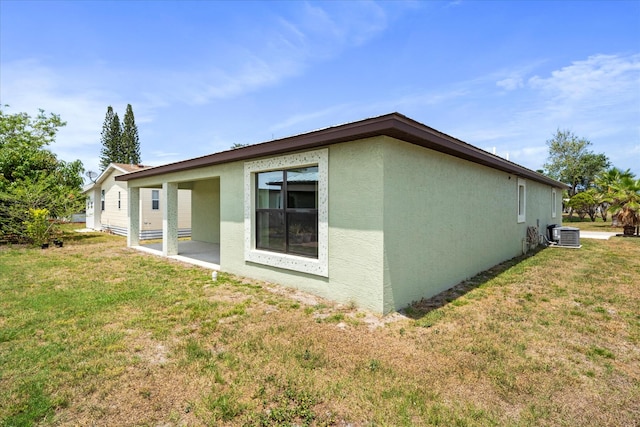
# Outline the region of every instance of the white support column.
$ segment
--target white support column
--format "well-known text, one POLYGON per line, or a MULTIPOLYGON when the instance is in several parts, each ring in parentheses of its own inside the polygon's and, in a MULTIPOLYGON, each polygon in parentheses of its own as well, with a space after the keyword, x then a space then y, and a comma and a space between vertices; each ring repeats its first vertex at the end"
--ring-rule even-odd
POLYGON ((166 256, 178 255, 178 187, 177 183, 173 183, 163 182, 162 195, 161 199, 165 203, 161 203, 163 214, 163 255, 166 256))
POLYGON ((135 246, 139 246, 140 242, 140 188, 132 187, 128 187, 128 224, 129 222, 127 237, 127 245, 130 247, 135 246))

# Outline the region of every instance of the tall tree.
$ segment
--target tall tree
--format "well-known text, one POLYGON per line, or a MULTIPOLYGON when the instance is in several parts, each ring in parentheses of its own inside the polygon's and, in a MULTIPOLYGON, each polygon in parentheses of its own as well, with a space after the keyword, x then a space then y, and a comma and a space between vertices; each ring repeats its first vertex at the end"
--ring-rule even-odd
POLYGON ((595 154, 587 148, 592 144, 589 140, 578 137, 569 130, 562 130, 558 129, 554 137, 546 142, 549 148, 549 156, 547 162, 544 167, 548 175, 555 179, 566 183, 570 185, 569 196, 573 197, 578 191, 586 189, 592 185, 596 176, 609 166, 609 159, 603 154, 595 154))
POLYGON ((124 151, 122 147, 122 129, 120 121, 117 113, 115 113, 110 124, 109 133, 109 137, 112 144, 112 162, 124 163, 122 160, 124 156, 123 153, 124 151))
POLYGON ((84 199, 81 193, 83 165, 80 161, 67 162, 60 160, 46 147, 54 141, 59 128, 65 125, 58 115, 52 114, 48 116, 41 109, 35 120, 25 113, 7 114, 0 108, 0 237, 19 240, 25 236, 25 213, 32 209, 46 209, 54 219, 67 216, 81 210, 84 205, 84 199))
POLYGON ((121 138, 121 142, 123 158, 121 160, 122 163, 136 164, 140 164, 140 147, 138 131, 132 109, 131 104, 128 104, 126 110, 123 121, 123 128, 121 138))
POLYGON ((100 159, 100 165, 102 170, 105 170, 111 162, 116 162, 118 157, 118 147, 120 144, 120 137, 121 133, 119 121, 116 113, 114 113, 112 106, 108 106, 101 133, 101 143, 102 145, 100 159))
POLYGON ((131 105, 128 103, 122 124, 119 119, 118 114, 114 112, 112 106, 108 106, 101 134, 101 140, 102 146, 100 160, 101 169, 105 170, 111 162, 117 163, 140 164, 140 145, 138 131, 131 105))

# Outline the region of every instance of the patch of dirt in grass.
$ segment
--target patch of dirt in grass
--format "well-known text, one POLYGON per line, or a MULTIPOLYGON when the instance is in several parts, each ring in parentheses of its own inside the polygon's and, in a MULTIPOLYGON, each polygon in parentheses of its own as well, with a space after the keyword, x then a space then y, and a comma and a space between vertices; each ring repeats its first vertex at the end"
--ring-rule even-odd
POLYGON ((135 337, 129 337, 128 341, 129 341, 128 347, 134 350, 136 356, 140 358, 142 362, 151 365, 162 365, 166 364, 168 360, 167 358, 169 351, 166 344, 152 339, 151 333, 147 332, 142 334, 136 332, 135 337))
POLYGON ((121 373, 88 389, 88 393, 77 395, 68 409, 59 412, 55 424, 63 426, 92 425, 99 426, 156 425, 160 419, 172 425, 202 425, 202 420, 195 415, 195 402, 199 401, 203 391, 210 387, 205 377, 194 376, 193 371, 183 369, 171 359, 169 345, 153 339, 150 333, 130 329, 125 331, 125 355, 130 361, 121 373))
POLYGON ((251 295, 248 295, 242 292, 234 291, 234 290, 222 287, 217 287, 209 285, 203 285, 204 294, 208 301, 215 302, 217 301, 235 304, 242 303, 246 301, 251 300, 251 295))
POLYGON ((268 291, 278 295, 286 296, 287 298, 291 299, 308 306, 314 306, 319 305, 321 301, 325 304, 333 304, 319 297, 296 289, 283 287, 281 286, 265 285, 263 288, 268 291))
MULTIPOLYGON (((309 307, 313 307, 317 309, 314 314, 314 318, 319 319, 326 319, 338 313, 357 322, 367 325, 369 329, 376 329, 398 321, 408 319, 401 313, 394 312, 385 316, 377 315, 365 310, 360 310, 354 305, 346 305, 334 302, 300 290, 270 285, 263 285, 264 289, 272 293, 283 296, 309 307)), ((345 329, 345 324, 341 322, 336 322, 336 326, 340 329, 345 329)))
POLYGON ((92 425, 102 426, 157 425, 159 420, 169 421, 173 425, 202 425, 202 421, 195 415, 194 402, 198 401, 207 385, 202 383, 200 378, 187 374, 177 367, 160 365, 146 366, 137 365, 129 368, 116 379, 101 383, 98 390, 73 404, 69 409, 60 414, 55 424, 63 426, 92 425))

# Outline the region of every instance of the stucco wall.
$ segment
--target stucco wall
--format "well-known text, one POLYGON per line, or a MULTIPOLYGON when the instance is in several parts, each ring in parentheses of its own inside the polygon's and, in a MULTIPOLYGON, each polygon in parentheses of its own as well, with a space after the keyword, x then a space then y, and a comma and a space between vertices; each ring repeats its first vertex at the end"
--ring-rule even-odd
POLYGON ((384 146, 382 140, 377 138, 330 146, 329 207, 329 263, 330 281, 335 292, 341 295, 340 301, 354 301, 360 306, 379 312, 383 310, 384 299, 382 286, 383 276, 383 194, 381 190, 383 185, 383 174, 382 174, 384 146))
MULTIPOLYGON (((293 287, 344 303, 353 302, 364 308, 385 313, 405 306, 415 300, 433 295, 485 269, 521 253, 527 227, 539 222, 542 233, 549 222, 560 222, 560 211, 553 221, 550 208, 551 188, 527 180, 526 222, 517 223, 517 177, 387 137, 379 137, 328 146, 328 277, 316 275, 250 262, 245 259, 244 165, 242 161, 200 168, 132 181, 132 186, 161 186, 162 181, 177 182, 192 189, 194 239, 220 243, 220 266, 223 271, 293 287), (219 229, 214 225, 217 199, 219 229)), ((559 210, 561 193, 558 189, 557 198, 559 210)))
POLYGON ((385 312, 399 309, 420 298, 432 296, 488 268, 522 253, 522 239, 526 237, 527 226, 539 223, 541 231, 551 222, 551 187, 526 180, 526 222, 517 222, 518 180, 516 176, 399 141, 390 140, 385 146, 384 167, 384 264, 385 312))
POLYGON ((197 181, 193 183, 191 192, 192 214, 192 240, 214 243, 220 243, 220 178, 197 181))
POLYGON ((304 290, 327 298, 346 303, 356 302, 359 306, 380 312, 383 306, 382 289, 380 285, 382 281, 382 194, 378 190, 382 185, 382 147, 379 141, 365 140, 344 144, 329 146, 329 278, 247 262, 244 261, 243 194, 243 163, 230 164, 220 183, 221 205, 221 270, 304 290))

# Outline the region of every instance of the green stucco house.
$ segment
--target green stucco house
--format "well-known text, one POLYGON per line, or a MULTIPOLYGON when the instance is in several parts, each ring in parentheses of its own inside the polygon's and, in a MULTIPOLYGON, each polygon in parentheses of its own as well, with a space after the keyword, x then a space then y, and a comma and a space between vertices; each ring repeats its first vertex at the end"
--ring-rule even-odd
POLYGON ((163 200, 163 241, 156 253, 182 259, 227 272, 296 288, 333 300, 356 305, 383 314, 398 310, 419 299, 429 297, 503 261, 524 253, 528 227, 537 227, 541 235, 549 224, 561 224, 561 195, 566 185, 437 131, 400 114, 395 113, 121 175, 115 180, 127 181, 130 200, 128 246, 144 249, 139 242, 139 201, 141 188, 161 189, 163 200), (178 241, 178 189, 191 189, 191 241, 178 241))

